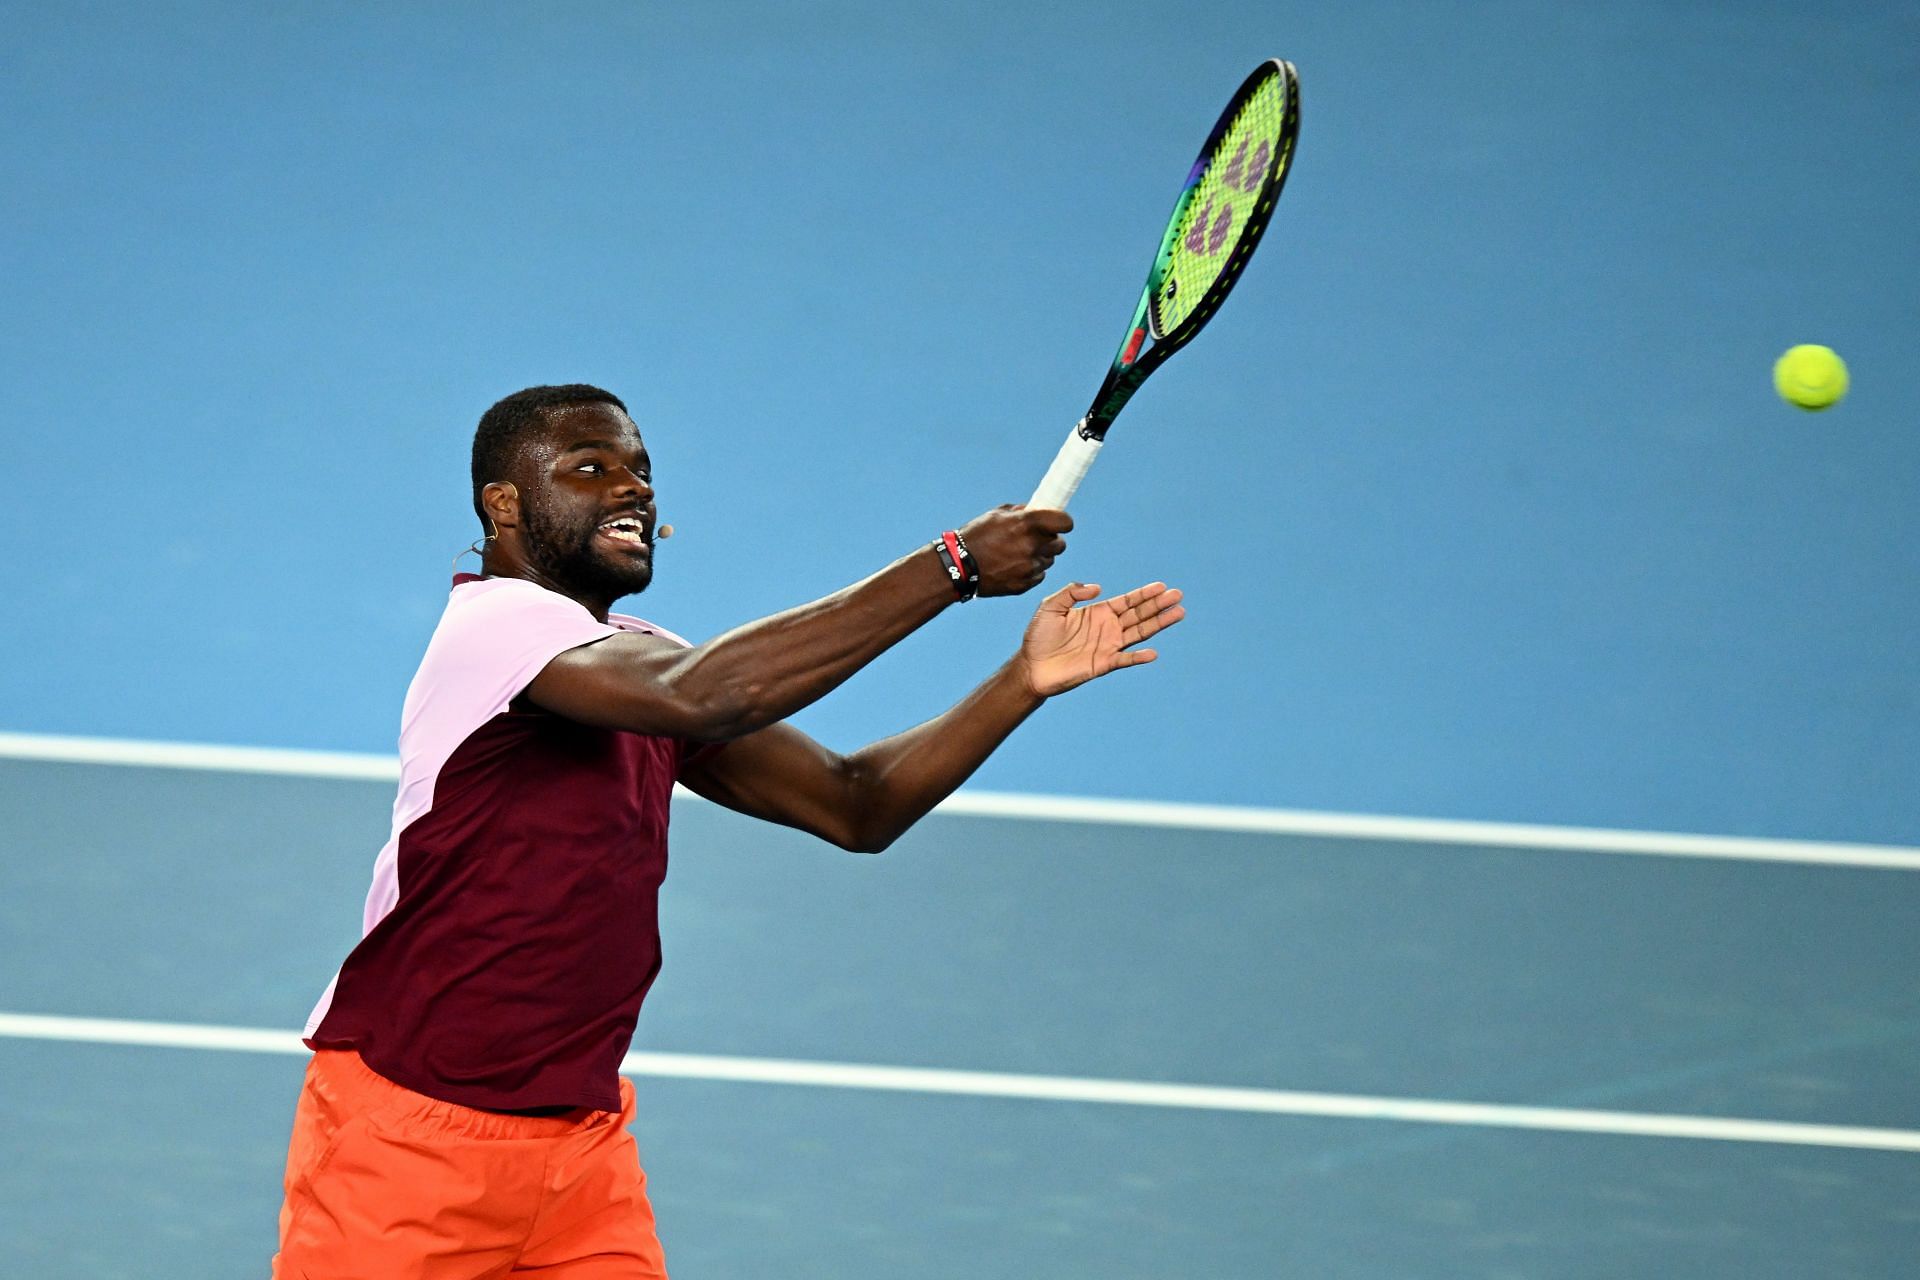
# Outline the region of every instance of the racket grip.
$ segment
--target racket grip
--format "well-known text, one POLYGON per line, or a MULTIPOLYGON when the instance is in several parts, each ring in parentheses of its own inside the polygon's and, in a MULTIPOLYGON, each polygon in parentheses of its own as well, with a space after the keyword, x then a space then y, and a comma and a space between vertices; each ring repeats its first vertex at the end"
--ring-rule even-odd
POLYGON ((1064 509, 1086 475, 1103 445, 1103 440, 1082 436, 1081 431, 1084 419, 1070 433, 1027 505, 1031 508, 1064 509))

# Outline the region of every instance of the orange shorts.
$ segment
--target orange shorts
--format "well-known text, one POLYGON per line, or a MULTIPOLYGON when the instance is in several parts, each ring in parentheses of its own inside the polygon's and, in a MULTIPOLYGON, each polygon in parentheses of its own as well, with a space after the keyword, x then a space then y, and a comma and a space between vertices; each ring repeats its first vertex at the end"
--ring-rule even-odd
POLYGON ((635 1143, 627 1129, 635 1110, 632 1084, 620 1080, 622 1112, 579 1110, 550 1118, 504 1115, 437 1101, 392 1083, 369 1069, 353 1051, 320 1051, 310 1061, 294 1118, 273 1276, 280 1280, 471 1280, 536 1271, 555 1280, 663 1280, 667 1275, 635 1143))

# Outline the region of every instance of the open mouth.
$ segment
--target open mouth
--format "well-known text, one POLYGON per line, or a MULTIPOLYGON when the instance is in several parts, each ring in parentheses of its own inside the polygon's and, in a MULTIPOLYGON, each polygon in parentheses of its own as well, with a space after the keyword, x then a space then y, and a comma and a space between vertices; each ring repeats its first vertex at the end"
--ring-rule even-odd
POLYGON ((646 523, 636 516, 621 516, 603 523, 596 531, 601 535, 626 546, 643 548, 648 547, 646 523))

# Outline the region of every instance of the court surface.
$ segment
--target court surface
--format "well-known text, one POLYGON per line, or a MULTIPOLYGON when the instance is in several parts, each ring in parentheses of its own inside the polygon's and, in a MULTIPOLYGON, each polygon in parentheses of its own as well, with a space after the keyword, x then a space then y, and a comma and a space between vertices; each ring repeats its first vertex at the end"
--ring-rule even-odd
MULTIPOLYGON (((1919 850, 1723 845, 1651 841, 1666 852, 1642 855, 1461 840, 1328 836, 1139 812, 1156 823, 938 813, 879 859, 850 855, 690 800, 679 804, 663 913, 667 960, 635 1039, 641 1145, 675 1280, 721 1277, 1893 1277, 1920 1259, 1919 850)), ((267 1274, 286 1136, 303 1062, 293 1032, 356 936, 361 894, 393 800, 382 761, 283 755, 276 773, 13 758, 0 771, 0 1245, 9 1275, 196 1279, 267 1274)))

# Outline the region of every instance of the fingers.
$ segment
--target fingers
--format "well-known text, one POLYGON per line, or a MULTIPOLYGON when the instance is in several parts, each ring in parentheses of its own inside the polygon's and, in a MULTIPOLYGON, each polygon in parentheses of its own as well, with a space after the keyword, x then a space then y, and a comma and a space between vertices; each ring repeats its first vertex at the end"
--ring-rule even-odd
POLYGON ((1049 612, 1063 615, 1071 611, 1075 603, 1074 588, 1077 584, 1069 584, 1043 598, 1040 604, 1038 612, 1049 612))
POLYGON ((1042 509, 1026 510, 1020 508, 1020 514, 1025 523, 1028 539, 1037 541, 1032 550, 1033 577, 1028 586, 1037 585, 1044 578, 1054 562, 1066 549, 1064 534, 1073 528, 1073 520, 1065 511, 1042 509))
POLYGON ((1117 609, 1123 647, 1135 645, 1154 636, 1184 619, 1187 612, 1183 604, 1183 593, 1177 589, 1167 589, 1163 583, 1153 583, 1108 603, 1117 609))
POLYGON ((1100 589, 1097 584, 1086 584, 1074 582, 1066 585, 1044 598, 1039 607, 1040 613, 1051 613, 1063 616, 1070 613, 1076 606, 1096 597, 1100 589))
MULTIPOLYGON (((1150 601, 1154 600, 1168 593, 1168 589, 1163 582, 1155 582, 1134 589, 1107 602, 1109 608, 1113 609, 1115 613, 1123 615, 1150 601)), ((1177 598, 1179 594, 1176 590, 1172 594, 1177 598)))
POLYGON ((1185 596, 1179 589, 1170 589, 1156 582, 1108 602, 1123 627, 1131 626, 1162 613, 1178 608, 1185 596))
POLYGON ((1145 608, 1151 609, 1165 602, 1170 597, 1175 601, 1183 594, 1176 589, 1168 589, 1165 584, 1156 582, 1115 597, 1108 604, 1117 613, 1133 612, 1145 608))
POLYGON ((1044 532, 1056 534, 1063 534, 1071 531, 1075 525, 1073 519, 1065 510, 1046 508, 1020 508, 1029 523, 1029 527, 1044 532))
POLYGON ((1129 647, 1151 638, 1181 621, 1186 615, 1184 608, 1177 607, 1164 613, 1144 621, 1134 626, 1123 629, 1121 640, 1122 648, 1129 647))
POLYGON ((1073 527, 1073 519, 1061 510, 1032 510, 1005 504, 971 521, 961 533, 982 575, 978 594, 989 596, 1022 594, 1040 583, 1066 548, 1064 534, 1073 527))

